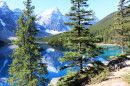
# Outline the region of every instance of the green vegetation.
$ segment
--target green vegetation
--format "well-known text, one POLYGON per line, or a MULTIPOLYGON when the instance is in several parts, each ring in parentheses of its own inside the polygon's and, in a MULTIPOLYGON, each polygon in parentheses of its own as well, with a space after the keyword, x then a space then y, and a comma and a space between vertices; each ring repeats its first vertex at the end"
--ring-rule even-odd
MULTIPOLYGON (((129 17, 130 11, 130 5, 127 6, 126 3, 127 5, 130 1, 128 0, 120 0, 118 7, 119 7, 118 10, 119 11, 115 14, 119 17, 115 18, 116 23, 115 24, 114 30, 116 31, 118 35, 117 36, 118 39, 120 39, 120 41, 119 40, 115 40, 120 42, 119 44, 121 45, 122 49, 122 54, 120 54, 114 57, 114 56, 109 57, 113 60, 114 59, 115 60, 122 59, 126 59, 127 56, 130 55, 130 38, 129 40, 130 34, 129 36, 130 32, 130 24, 129 26, 130 22, 130 15, 129 17), (124 45, 128 47, 128 49, 125 53, 124 49, 124 45)), ((130 71, 128 74, 122 75, 124 81, 128 82, 130 85, 130 71)))
MULTIPOLYGON (((114 13, 112 13, 107 16, 103 19, 98 22, 90 27, 89 27, 91 35, 98 35, 102 36, 102 40, 100 40, 104 43, 115 43, 114 37, 115 35, 113 34, 115 34, 112 30, 114 27, 114 18, 116 18, 115 12, 116 13, 115 11, 114 13)), ((55 35, 46 37, 42 37, 38 38, 38 41, 45 41, 49 43, 50 45, 52 42, 55 43, 52 41, 57 41, 59 40, 56 38, 61 38, 62 36, 62 34, 59 34, 55 35)))
POLYGON ((118 12, 116 13, 117 17, 115 19, 115 25, 113 30, 115 30, 116 31, 118 35, 117 34, 117 39, 121 39, 120 40, 119 42, 122 48, 122 55, 124 52, 124 47, 125 43, 126 35, 129 31, 128 25, 125 24, 129 23, 129 19, 127 15, 129 13, 126 8, 125 5, 126 1, 125 3, 125 0, 121 0, 119 3, 118 8, 118 12))
POLYGON ((129 85, 130 83, 130 72, 127 73, 129 74, 126 74, 122 75, 124 81, 126 81, 129 85))
POLYGON ((67 75, 64 76, 58 81, 57 86, 81 86, 82 83, 87 82, 84 84, 93 84, 98 83, 102 81, 106 80, 106 79, 108 76, 110 72, 109 71, 109 67, 106 67, 99 61, 92 63, 92 66, 87 66, 89 70, 84 70, 84 73, 82 74, 78 73, 80 72, 75 71, 71 72, 73 71, 67 71, 67 75))
POLYGON ((84 26, 91 25, 88 21, 90 21, 94 19, 92 18, 88 18, 85 16, 89 16, 93 15, 91 10, 86 11, 85 8, 85 7, 89 5, 87 5, 87 0, 71 0, 72 5, 71 10, 68 14, 65 14, 74 22, 66 22, 63 24, 67 25, 72 26, 71 31, 65 32, 63 33, 62 37, 57 40, 59 40, 63 42, 63 46, 64 45, 70 49, 72 50, 64 53, 66 54, 62 57, 64 58, 60 58, 59 61, 64 62, 71 62, 70 64, 61 68, 61 70, 68 68, 69 69, 78 69, 78 71, 72 71, 74 72, 69 71, 68 70, 67 75, 63 76, 61 80, 58 82, 58 86, 76 86, 76 85, 80 86, 82 82, 87 81, 88 79, 89 74, 92 73, 94 76, 96 72, 92 72, 93 70, 98 71, 98 66, 94 64, 93 64, 93 68, 89 69, 91 70, 90 73, 87 71, 83 71, 83 64, 87 64, 92 63, 90 60, 92 58, 97 58, 94 56, 96 56, 100 53, 101 53, 102 48, 101 47, 97 47, 94 43, 96 43, 100 41, 98 37, 90 36, 90 33, 88 28, 84 28, 86 27, 84 26), (84 58, 82 57, 83 55, 85 56, 84 58), (85 22, 82 22, 83 21, 85 22))
POLYGON ((40 85, 45 86, 48 79, 44 78, 43 76, 48 74, 47 70, 47 66, 46 63, 42 63, 40 53, 43 49, 42 49, 37 46, 39 45, 34 42, 35 40, 34 35, 35 37, 38 31, 36 28, 36 24, 35 23, 36 19, 35 16, 32 15, 34 7, 35 6, 31 6, 31 0, 27 0, 24 4, 26 8, 25 7, 24 13, 22 13, 17 23, 19 24, 15 33, 17 36, 17 40, 13 40, 13 43, 16 45, 18 45, 18 48, 14 49, 13 54, 11 56, 13 59, 13 61, 10 68, 9 69, 9 73, 10 77, 8 78, 8 82, 10 85, 23 86, 35 86, 40 85))
POLYGON ((111 30, 114 26, 114 18, 116 17, 115 13, 117 13, 115 12, 113 13, 112 13, 107 16, 95 24, 90 27, 89 28, 92 36, 93 35, 99 35, 103 37, 102 40, 103 43, 114 43, 114 42, 113 38, 112 38, 115 33, 111 31, 113 30, 111 30))
POLYGON ((57 40, 57 37, 58 39, 61 35, 61 33, 59 34, 53 35, 45 37, 36 37, 36 42, 48 42, 51 38, 53 41, 53 39, 57 40))
POLYGON ((96 72, 98 73, 96 75, 92 75, 96 73, 93 73, 92 74, 90 72, 89 77, 92 77, 91 80, 88 82, 88 84, 95 84, 95 83, 99 83, 103 81, 106 80, 110 72, 109 72, 109 67, 102 67, 101 69, 98 68, 98 69, 95 69, 96 72), (93 77, 92 76, 93 76, 93 77))
POLYGON ((71 62, 68 66, 61 67, 63 68, 61 69, 69 68, 73 68, 75 69, 77 65, 79 68, 80 74, 84 73, 83 72, 83 64, 87 64, 89 59, 93 57, 94 59, 100 52, 101 48, 96 46, 94 43, 99 42, 98 38, 96 37, 92 37, 91 38, 90 33, 88 28, 84 28, 86 27, 84 26, 91 25, 88 21, 90 21, 94 19, 92 18, 87 18, 87 16, 89 16, 93 15, 91 10, 87 10, 86 12, 85 8, 87 5, 87 1, 85 0, 81 1, 83 0, 76 1, 78 0, 71 0, 72 5, 71 10, 72 11, 65 15, 67 16, 74 22, 66 22, 63 24, 67 25, 72 26, 71 31, 67 32, 64 32, 62 39, 59 40, 64 40, 64 45, 71 49, 72 51, 67 52, 63 52, 65 53, 65 57, 64 55, 63 58, 60 58, 59 61, 64 62, 72 61, 71 62), (87 56, 89 58, 82 58, 83 55, 87 56), (85 22, 82 22, 83 21, 85 22))
MULTIPOLYGON (((17 37, 17 40, 13 40, 13 44, 18 45, 18 48, 14 49, 13 53, 11 56, 13 59, 13 61, 10 68, 9 67, 9 72, 10 78, 9 76, 8 82, 10 85, 23 86, 35 86, 40 85, 45 86, 48 81, 48 79, 43 77, 43 76, 48 75, 47 69, 47 65, 46 63, 42 63, 41 58, 40 52, 44 50, 43 49, 38 47, 38 44, 34 42, 47 42, 50 44, 64 45, 66 48, 63 50, 62 48, 60 51, 66 50, 68 52, 64 52, 64 57, 59 59, 60 62, 70 62, 70 64, 65 66, 60 69, 62 70, 67 68, 70 69, 78 69, 78 71, 67 71, 67 75, 63 76, 57 84, 59 86, 79 86, 85 81, 89 84, 99 83, 100 82, 106 79, 109 73, 109 67, 105 67, 102 62, 98 61, 92 61, 89 59, 94 58, 95 58, 101 53, 102 53, 103 48, 99 47, 94 44, 100 42, 106 43, 121 43, 122 49, 122 53, 124 54, 117 55, 116 57, 112 56, 109 58, 112 60, 116 60, 120 58, 123 59, 128 55, 130 54, 130 53, 129 49, 128 50, 128 51, 124 53, 124 45, 128 42, 128 48, 129 48, 130 48, 129 37, 130 37, 129 32, 129 11, 130 6, 124 6, 125 0, 120 0, 119 9, 120 10, 109 15, 100 21, 96 24, 88 28, 85 27, 88 25, 92 25, 88 22, 95 19, 91 18, 86 17, 88 16, 92 16, 93 12, 90 10, 86 10, 86 7, 88 7, 87 0, 71 0, 72 5, 71 10, 66 16, 67 16, 73 21, 71 22, 66 22, 63 24, 67 25, 72 26, 71 31, 68 31, 61 34, 54 35, 47 37, 43 37, 45 38, 40 37, 34 38, 37 34, 38 30, 36 28, 36 23, 35 25, 36 18, 32 14, 35 6, 31 6, 31 0, 26 0, 28 1, 24 2, 26 9, 25 7, 24 13, 22 13, 17 23, 19 24, 15 33, 17 37), (115 20, 114 22, 114 18, 116 18, 116 23, 114 26, 115 20), (87 69, 83 68, 83 64, 84 66, 85 64, 87 69), (88 64, 92 64, 89 67, 88 64), (121 42, 120 42, 120 38, 121 38, 121 42), (117 15, 114 14, 116 13, 117 15)), ((129 82, 130 73, 128 74, 123 76, 125 81, 129 82)), ((48 46, 52 47, 56 46, 50 45, 48 46)), ((59 50, 59 48, 58 47, 55 49, 59 50)))
MULTIPOLYGON (((100 40, 104 43, 115 43, 115 38, 113 37, 117 36, 115 34, 112 30, 114 27, 114 18, 116 18, 115 12, 116 13, 115 11, 114 13, 112 13, 107 16, 106 17, 95 24, 89 27, 91 35, 95 35, 93 36, 97 35, 102 36, 102 40, 100 40)), ((62 36, 62 34, 58 34, 56 35, 45 37, 38 38, 41 39, 38 41, 45 41, 51 44, 52 42, 55 43, 52 41, 58 41, 57 37, 58 38, 61 38, 62 36)))
MULTIPOLYGON (((96 35, 102 36, 102 38, 101 42, 105 43, 116 44, 114 43, 119 44, 120 44, 120 39, 116 37, 118 36, 117 32, 113 31, 112 29, 113 29, 115 25, 113 24, 115 24, 115 20, 113 20, 117 17, 116 12, 114 12, 110 14, 95 24, 89 27, 91 35, 98 36, 96 35)), ((47 39, 49 40, 44 40, 48 42, 50 41, 50 45, 52 41, 54 44, 53 40, 54 42, 54 40, 57 41, 59 40, 57 38, 61 38, 62 36, 62 34, 59 34, 57 35, 47 37, 43 37, 42 40, 47 39), (55 37, 56 36, 56 39, 55 37)), ((130 18, 129 14, 127 19, 130 19, 130 18)))
POLYGON ((73 72, 71 71, 67 71, 67 75, 63 76, 61 79, 57 84, 57 86, 80 86, 82 82, 83 82, 86 77, 85 75, 83 76, 80 75, 77 71, 73 72))

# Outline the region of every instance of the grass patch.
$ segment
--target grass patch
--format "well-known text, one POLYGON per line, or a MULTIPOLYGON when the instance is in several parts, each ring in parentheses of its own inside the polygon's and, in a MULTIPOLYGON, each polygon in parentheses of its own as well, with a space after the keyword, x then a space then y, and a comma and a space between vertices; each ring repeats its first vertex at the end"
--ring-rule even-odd
POLYGON ((129 85, 130 83, 130 72, 127 74, 122 75, 123 80, 127 82, 129 85))

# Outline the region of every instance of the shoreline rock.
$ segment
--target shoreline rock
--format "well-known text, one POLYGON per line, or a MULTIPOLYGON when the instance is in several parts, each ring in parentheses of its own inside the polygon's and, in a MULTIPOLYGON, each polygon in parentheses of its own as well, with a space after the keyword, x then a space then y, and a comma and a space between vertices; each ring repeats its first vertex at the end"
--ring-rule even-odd
POLYGON ((57 77, 59 78, 52 78, 52 79, 48 85, 49 86, 56 86, 57 83, 61 77, 57 77))
MULTIPOLYGON (((48 85, 49 86, 56 86, 57 83, 61 77, 56 77, 58 78, 52 78, 52 79, 48 85)), ((105 66, 108 65, 109 61, 104 61, 106 62, 102 62, 105 66)), ((87 64, 90 66, 91 66, 91 64, 87 64)))

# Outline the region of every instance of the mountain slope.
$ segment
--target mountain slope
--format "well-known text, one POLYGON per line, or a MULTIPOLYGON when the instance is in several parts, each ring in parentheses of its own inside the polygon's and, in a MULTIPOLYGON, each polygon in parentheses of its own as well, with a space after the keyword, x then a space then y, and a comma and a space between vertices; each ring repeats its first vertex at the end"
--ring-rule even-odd
MULTIPOLYGON (((16 30, 16 26, 18 25, 17 22, 19 19, 20 14, 21 16, 22 11, 18 8, 14 9, 13 11, 9 9, 9 8, 5 1, 0 1, 0 40, 9 41, 12 39, 16 39, 16 35, 12 32, 16 30)), ((45 27, 41 26, 42 25, 37 24, 37 29, 39 29, 40 30, 38 35, 36 36, 39 37, 48 36, 53 35, 44 31, 46 30, 45 27)))
POLYGON ((115 43, 115 38, 117 41, 116 36, 115 34, 117 33, 111 29, 115 28, 114 27, 115 20, 113 19, 117 17, 115 14, 117 12, 114 12, 110 14, 95 24, 93 26, 89 27, 90 31, 92 34, 93 35, 98 35, 102 36, 102 42, 105 43, 115 43))
MULTIPOLYGON (((62 31, 60 32, 65 31, 70 31, 71 28, 68 26, 62 24, 65 22, 71 22, 71 20, 69 18, 62 14, 61 13, 57 7, 53 7, 52 9, 49 9, 44 12, 38 13, 36 15, 37 19, 38 17, 39 19, 37 22, 38 24, 44 26, 46 29, 52 31, 50 30, 55 31, 62 31)), ((92 25, 98 22, 99 20, 95 15, 89 17, 95 18, 95 20, 90 22, 92 25)))
POLYGON ((116 17, 115 13, 117 12, 114 12, 110 14, 95 24, 90 27, 89 26, 90 31, 94 34, 96 34, 100 31, 106 29, 110 29, 113 25, 114 27, 114 18, 116 17))
POLYGON ((6 41, 10 39, 10 37, 15 37, 15 33, 14 35, 13 30, 16 30, 16 25, 12 17, 13 11, 10 10, 6 3, 7 2, 1 1, 0 2, 0 39, 2 40, 6 40, 6 41))
MULTIPOLYGON (((54 8, 46 10, 47 11, 35 14, 34 12, 34 14, 38 20, 36 22, 37 28, 39 31, 37 36, 35 37, 41 37, 48 36, 60 33, 65 31, 69 31, 71 27, 63 25, 64 22, 70 22, 69 18, 62 14, 61 13, 57 7, 54 7, 54 8)), ((18 25, 17 22, 18 19, 19 21, 19 16, 21 15, 22 11, 18 8, 14 9, 13 11, 9 9, 9 8, 5 1, 0 1, 0 32, 1 36, 0 34, 0 39, 6 41, 10 41, 12 39, 16 39, 16 35, 12 32, 16 30, 16 26, 18 25)), ((98 20, 99 19, 95 16, 91 16, 97 19, 97 20, 91 23, 94 24, 98 21, 98 20)))
MULTIPOLYGON (((114 24, 114 18, 116 17, 115 13, 117 12, 114 12, 110 14, 95 24, 89 27, 87 28, 89 28, 91 33, 93 34, 91 35, 99 35, 103 36, 102 42, 106 43, 111 42, 112 42, 111 39, 111 34, 113 33, 111 29, 113 28, 114 24)), ((58 35, 51 36, 43 38, 38 38, 38 40, 41 40, 44 41, 42 40, 47 41, 53 40, 51 41, 58 39, 56 38, 61 37, 62 34, 58 34, 58 35)))
POLYGON ((40 19, 37 21, 38 24, 44 26, 46 29, 56 31, 67 31, 71 29, 65 26, 64 24, 63 26, 64 19, 68 21, 69 21, 69 19, 63 15, 61 13, 57 7, 54 7, 54 8, 46 10, 47 11, 36 14, 36 17, 40 19))

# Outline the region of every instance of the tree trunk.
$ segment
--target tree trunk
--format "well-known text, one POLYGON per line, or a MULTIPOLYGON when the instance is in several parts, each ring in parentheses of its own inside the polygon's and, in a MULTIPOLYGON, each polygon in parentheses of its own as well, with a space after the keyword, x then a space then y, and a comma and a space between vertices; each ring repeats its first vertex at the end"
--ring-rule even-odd
POLYGON ((123 41, 124 43, 123 38, 122 36, 121 38, 121 43, 122 51, 122 55, 124 52, 124 46, 123 41))
MULTIPOLYGON (((82 64, 82 57, 79 57, 79 61, 80 73, 81 75, 83 72, 83 70, 82 67, 83 69, 82 64)), ((80 14, 78 13, 78 25, 80 25, 80 14)), ((80 28, 78 28, 78 37, 82 36, 81 35, 80 28)), ((79 51, 81 51, 81 42, 79 40, 79 51)), ((78 12, 80 11, 80 5, 78 1, 78 12)))

